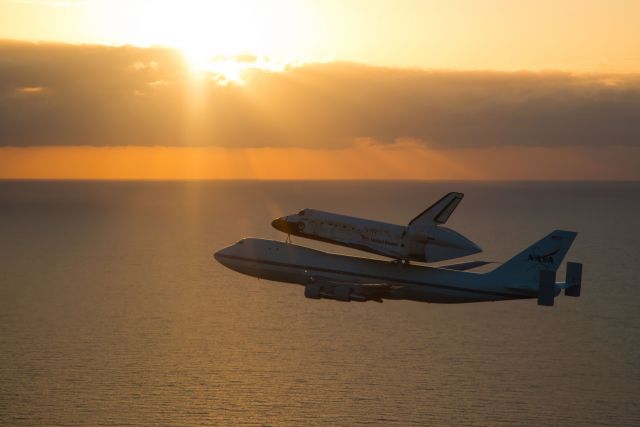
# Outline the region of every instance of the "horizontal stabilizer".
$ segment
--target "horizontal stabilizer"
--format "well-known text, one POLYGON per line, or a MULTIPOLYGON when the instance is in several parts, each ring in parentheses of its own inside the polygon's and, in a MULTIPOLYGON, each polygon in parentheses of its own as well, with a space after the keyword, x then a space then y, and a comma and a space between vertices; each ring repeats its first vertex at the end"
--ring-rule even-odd
POLYGON ((443 224, 447 222, 449 218, 464 196, 464 193, 450 192, 409 222, 409 227, 426 227, 438 224, 443 224))
POLYGON ((556 293, 555 280, 556 276, 556 272, 551 270, 540 270, 540 276, 538 296, 538 305, 549 306, 553 306, 556 293))
POLYGON ((566 280, 567 287, 565 287, 564 292, 566 296, 579 297, 581 292, 582 265, 581 263, 569 262, 567 263, 566 280))

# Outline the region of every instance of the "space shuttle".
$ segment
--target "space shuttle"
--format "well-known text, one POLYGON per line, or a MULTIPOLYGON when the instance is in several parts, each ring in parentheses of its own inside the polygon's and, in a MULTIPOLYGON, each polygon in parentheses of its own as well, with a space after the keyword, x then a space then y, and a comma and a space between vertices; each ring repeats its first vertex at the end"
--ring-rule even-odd
POLYGON ((296 214, 281 217, 272 221, 272 226, 288 235, 288 241, 292 235, 343 246, 395 259, 400 261, 437 262, 472 255, 483 251, 472 241, 454 230, 443 227, 464 196, 463 193, 450 192, 410 221, 406 226, 387 223, 312 209, 304 209, 296 214))

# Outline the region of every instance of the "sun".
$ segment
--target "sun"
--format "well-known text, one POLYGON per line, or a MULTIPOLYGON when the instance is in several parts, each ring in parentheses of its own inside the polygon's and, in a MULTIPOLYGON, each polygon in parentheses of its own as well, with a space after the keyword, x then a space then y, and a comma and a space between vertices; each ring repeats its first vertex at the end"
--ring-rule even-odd
POLYGON ((271 70, 278 70, 288 63, 304 63, 313 59, 306 48, 317 34, 313 29, 315 17, 307 1, 298 0, 276 0, 272 1, 252 0, 128 0, 126 10, 122 13, 107 4, 100 11, 100 18, 95 22, 118 22, 120 43, 142 46, 165 46, 179 49, 193 73, 197 75, 208 73, 220 83, 242 82, 242 76, 249 69, 263 68, 271 70))
POLYGON ((240 84, 244 84, 243 75, 249 68, 263 68, 257 63, 248 63, 239 61, 237 56, 226 56, 214 55, 208 50, 201 50, 189 48, 182 49, 186 60, 194 73, 207 74, 209 75, 220 84, 225 85, 231 83, 240 84))

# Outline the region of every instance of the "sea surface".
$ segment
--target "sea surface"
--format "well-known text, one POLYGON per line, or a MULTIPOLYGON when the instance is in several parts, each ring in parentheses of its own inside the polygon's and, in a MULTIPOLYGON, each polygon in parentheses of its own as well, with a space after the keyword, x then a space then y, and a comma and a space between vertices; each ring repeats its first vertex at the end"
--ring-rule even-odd
MULTIPOLYGON (((414 182, 220 182, 0 182, 0 425, 10 425, 413 425, 640 426, 640 183, 414 182), (227 269, 213 260, 212 253, 249 235, 284 240, 285 236, 270 227, 271 219, 309 207, 403 224, 450 190, 467 194, 447 224, 481 245, 486 251, 471 259, 502 261, 559 227, 580 232, 567 259, 584 263, 582 298, 557 297, 555 307, 541 307, 533 300, 445 305, 400 301, 352 303, 304 299, 303 287, 258 280, 227 269)), ((336 252, 357 253, 295 237, 293 242, 336 252)))

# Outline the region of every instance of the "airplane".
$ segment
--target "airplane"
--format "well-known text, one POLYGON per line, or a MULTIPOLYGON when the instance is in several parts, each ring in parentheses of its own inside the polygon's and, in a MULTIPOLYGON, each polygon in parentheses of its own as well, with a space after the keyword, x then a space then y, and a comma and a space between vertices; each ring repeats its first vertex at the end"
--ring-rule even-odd
POLYGON ((357 257, 329 253, 292 244, 265 239, 247 238, 215 253, 214 258, 228 268, 247 275, 269 280, 303 285, 305 297, 313 299, 328 299, 347 302, 352 301, 358 302, 392 300, 409 300, 433 303, 459 303, 537 298, 539 305, 553 306, 555 297, 563 290, 566 296, 579 297, 581 289, 582 263, 568 262, 565 282, 555 283, 556 272, 578 233, 568 231, 556 230, 493 270, 485 273, 467 271, 489 263, 484 261, 479 261, 433 267, 357 257))
POLYGON ((404 226, 375 221, 311 209, 304 209, 297 214, 277 218, 271 223, 274 228, 287 234, 287 242, 290 242, 290 235, 298 236, 361 250, 407 262, 411 261, 430 262, 442 261, 475 254, 483 250, 470 240, 453 230, 442 226, 447 221, 462 199, 464 194, 452 191, 443 197, 404 226))

